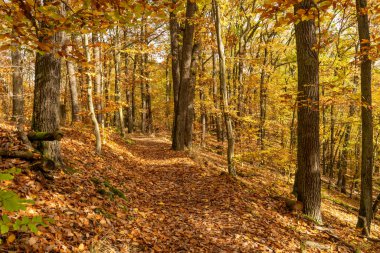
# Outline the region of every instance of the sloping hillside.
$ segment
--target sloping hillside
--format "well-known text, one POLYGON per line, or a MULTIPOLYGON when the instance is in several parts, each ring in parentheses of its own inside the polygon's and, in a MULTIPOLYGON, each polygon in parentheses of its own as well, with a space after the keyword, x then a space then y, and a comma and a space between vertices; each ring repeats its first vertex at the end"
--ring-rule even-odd
MULTIPOLYGON (((170 142, 165 137, 151 137, 132 135, 123 140, 115 134, 110 134, 101 156, 97 156, 92 148, 94 140, 90 129, 79 127, 64 129, 65 137, 61 140, 62 148, 67 168, 53 173, 54 180, 45 179, 41 173, 27 169, 27 163, 14 159, 1 160, 2 168, 16 166, 23 167, 23 172, 15 177, 14 183, 6 184, 24 197, 32 198, 37 202, 19 215, 50 217, 54 221, 46 227, 41 227, 38 234, 14 232, 15 240, 9 243, 4 236, 3 251, 30 252, 212 252, 299 252, 304 249, 308 252, 353 252, 354 248, 367 252, 380 252, 379 243, 363 241, 355 227, 356 219, 355 205, 357 201, 348 199, 333 191, 323 190, 323 206, 324 226, 318 226, 300 214, 288 210, 281 196, 288 196, 291 185, 286 183, 286 179, 274 169, 249 167, 239 168, 245 176, 234 179, 223 172, 224 156, 198 148, 191 152, 175 152, 170 149, 170 142)), ((2 144, 7 141, 17 148, 17 138, 9 125, 2 124, 1 128, 2 144)), ((380 235, 377 220, 372 230, 374 238, 380 235)))

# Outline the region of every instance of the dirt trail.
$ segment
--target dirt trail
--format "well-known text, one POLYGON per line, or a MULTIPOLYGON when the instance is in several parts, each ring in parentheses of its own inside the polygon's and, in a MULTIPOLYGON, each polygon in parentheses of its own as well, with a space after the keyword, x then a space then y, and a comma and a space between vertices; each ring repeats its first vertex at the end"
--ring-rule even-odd
POLYGON ((287 252, 296 250, 299 245, 297 241, 298 235, 293 231, 279 222, 282 218, 273 205, 264 194, 248 188, 237 181, 222 173, 198 166, 185 152, 177 152, 170 150, 170 143, 159 138, 133 138, 134 144, 128 145, 127 149, 140 163, 129 176, 131 177, 129 188, 135 193, 132 202, 133 207, 138 209, 142 216, 134 221, 132 234, 138 238, 139 249, 145 251, 152 249, 156 251, 175 252, 267 252, 287 248, 287 252), (290 236, 295 241, 289 241, 290 236))

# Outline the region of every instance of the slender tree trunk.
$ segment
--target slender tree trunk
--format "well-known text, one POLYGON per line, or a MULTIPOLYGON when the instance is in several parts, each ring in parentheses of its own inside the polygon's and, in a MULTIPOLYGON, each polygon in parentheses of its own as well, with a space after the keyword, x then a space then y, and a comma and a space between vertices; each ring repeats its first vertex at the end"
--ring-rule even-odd
MULTIPOLYGON (((101 144, 102 144, 100 132, 99 124, 97 120, 94 107, 92 94, 93 92, 92 79, 91 74, 89 69, 88 68, 86 72, 87 76, 87 87, 88 101, 91 119, 94 125, 94 131, 96 139, 96 151, 99 155, 101 152, 101 144)), ((91 63, 91 57, 89 48, 89 41, 88 36, 86 33, 84 36, 84 44, 86 59, 87 63, 91 63)))
POLYGON ((266 47, 264 50, 264 58, 260 76, 260 112, 259 133, 259 141, 260 149, 262 152, 265 148, 264 142, 265 134, 265 130, 266 110, 266 100, 267 94, 266 96, 267 91, 266 84, 265 84, 267 80, 266 75, 267 77, 266 70, 267 61, 268 55, 268 51, 266 47))
MULTIPOLYGON (((175 12, 170 12, 170 33, 171 55, 171 59, 172 65, 171 63, 172 75, 173 90, 174 114, 173 120, 172 139, 172 148, 176 150, 176 143, 178 143, 176 132, 177 122, 176 124, 176 119, 178 112, 179 86, 180 88, 180 60, 179 33, 179 26, 175 12)), ((176 0, 171 0, 174 6, 177 2, 176 0)))
POLYGON ((23 124, 24 122, 24 101, 23 86, 22 63, 21 49, 20 49, 19 45, 15 44, 14 45, 15 49, 11 53, 12 65, 13 69, 12 76, 12 84, 13 88, 12 105, 13 105, 12 110, 12 120, 13 120, 19 124, 23 124))
POLYGON ((361 63, 361 99, 362 104, 361 108, 362 126, 362 149, 361 172, 361 183, 360 206, 357 227, 362 228, 364 233, 369 234, 372 220, 372 183, 373 161, 373 130, 372 107, 371 80, 372 76, 371 69, 371 61, 369 58, 370 40, 369 22, 367 4, 367 0, 356 0, 358 27, 360 47, 361 63))
MULTIPOLYGON (((352 125, 349 121, 345 127, 344 140, 343 148, 341 156, 341 168, 339 171, 337 186, 339 187, 341 192, 345 194, 347 193, 346 186, 346 177, 349 157, 348 156, 350 136, 352 127, 352 125)), ((351 104, 349 110, 349 118, 353 117, 355 112, 355 108, 354 104, 351 104)))
POLYGON ((116 27, 115 36, 115 42, 114 59, 115 77, 115 81, 114 85, 115 89, 115 102, 117 105, 118 109, 116 113, 115 114, 115 118, 120 130, 122 136, 124 137, 125 133, 124 128, 124 120, 123 109, 121 104, 121 100, 120 77, 121 76, 120 67, 121 58, 120 51, 119 30, 119 27, 116 27))
POLYGON ((179 86, 177 110, 175 120, 175 131, 172 145, 174 150, 183 150, 190 147, 192 135, 192 117, 188 114, 192 112, 191 104, 193 104, 193 100, 191 80, 191 67, 193 47, 194 32, 195 28, 193 18, 197 9, 197 5, 195 1, 187 0, 185 28, 183 37, 180 79, 180 86, 179 86))
MULTIPOLYGON (((202 128, 201 139, 201 143, 202 147, 205 147, 206 146, 206 142, 207 126, 207 116, 206 101, 205 86, 202 86, 200 89, 201 110, 201 124, 202 128)), ((204 76, 205 71, 206 73, 205 62, 202 56, 205 54, 201 54, 199 55, 199 59, 201 62, 201 66, 200 79, 203 80, 204 76)))
POLYGON ((146 79, 145 82, 145 86, 146 97, 145 95, 146 101, 146 124, 147 132, 150 134, 152 134, 154 129, 153 128, 153 114, 152 107, 151 86, 149 82, 148 60, 148 55, 146 52, 144 55, 145 74, 144 75, 146 79))
POLYGON ((130 108, 130 113, 128 119, 128 131, 129 133, 133 133, 135 124, 135 113, 136 109, 135 100, 135 96, 136 78, 136 73, 138 58, 136 54, 134 57, 132 75, 132 79, 131 88, 130 99, 131 103, 130 108))
MULTIPOLYGON (((303 203, 303 209, 304 213, 319 222, 322 220, 320 208, 321 208, 321 193, 320 162, 319 157, 320 153, 319 140, 319 65, 318 52, 313 48, 317 43, 316 29, 315 20, 308 20, 304 21, 300 20, 295 26, 297 54, 298 76, 298 95, 297 99, 298 103, 297 115, 298 119, 297 137, 297 162, 298 168, 296 174, 295 186, 297 195, 297 199, 303 203)), ((304 0, 294 5, 295 14, 300 8, 308 11, 316 6, 314 0, 304 0)))
POLYGON ((185 136, 185 146, 187 147, 191 147, 192 143, 193 122, 195 113, 194 108, 195 89, 198 64, 199 44, 195 43, 193 47, 192 53, 191 68, 189 93, 188 94, 188 104, 186 117, 185 128, 186 135, 185 136))
POLYGON ((144 73, 146 72, 144 70, 145 66, 143 56, 144 55, 140 55, 140 83, 141 101, 141 132, 144 133, 146 132, 146 90, 144 73))
POLYGON ((216 68, 216 55, 218 55, 214 52, 213 51, 212 62, 213 69, 212 73, 213 87, 212 93, 213 91, 213 97, 214 107, 216 111, 215 116, 215 123, 216 129, 217 141, 222 142, 224 139, 223 131, 221 123, 220 114, 220 101, 219 97, 218 86, 216 80, 217 71, 216 68))
MULTIPOLYGON (((67 75, 68 75, 70 89, 71 101, 71 107, 72 111, 71 115, 72 119, 72 123, 77 122, 81 120, 80 111, 80 105, 78 95, 78 86, 76 74, 75 67, 73 62, 69 60, 66 60, 67 75)), ((67 37, 65 50, 67 55, 71 55, 72 49, 71 41, 69 37, 67 37)))
POLYGON ((213 5, 215 20, 215 26, 219 58, 219 73, 221 92, 222 93, 223 107, 222 108, 226 127, 228 144, 227 156, 228 166, 228 171, 231 176, 236 176, 236 172, 234 160, 234 141, 235 143, 232 121, 229 110, 229 105, 228 98, 226 81, 225 76, 225 60, 224 47, 222 39, 222 31, 221 29, 219 7, 217 0, 213 0, 213 5))
MULTIPOLYGON (((323 175, 326 175, 327 171, 327 161, 326 157, 327 147, 328 143, 326 139, 326 127, 327 123, 326 114, 326 106, 324 103, 322 106, 322 121, 323 127, 322 125, 323 130, 322 143, 322 171, 323 175)), ((322 88, 322 97, 326 96, 325 95, 325 85, 323 85, 322 88)))
POLYGON ((168 57, 167 61, 165 73, 166 81, 166 96, 165 100, 166 104, 165 108, 166 126, 169 131, 170 131, 171 127, 170 120, 170 112, 171 94, 171 84, 169 74, 169 59, 168 57))
POLYGON ((99 34, 97 33, 93 33, 92 38, 92 39, 94 46, 93 51, 94 55, 95 67, 95 76, 94 80, 95 88, 95 96, 96 94, 95 101, 95 105, 96 115, 98 123, 102 122, 103 118, 103 116, 101 112, 102 108, 102 80, 101 75, 102 71, 101 56, 101 48, 99 44, 100 43, 99 34))

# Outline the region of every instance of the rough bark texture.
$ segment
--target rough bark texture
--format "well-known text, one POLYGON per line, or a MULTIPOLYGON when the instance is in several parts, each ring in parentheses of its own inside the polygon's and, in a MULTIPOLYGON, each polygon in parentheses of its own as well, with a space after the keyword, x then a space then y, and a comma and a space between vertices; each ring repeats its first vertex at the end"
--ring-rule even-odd
MULTIPOLYGON (((34 99, 32 125, 32 130, 39 132, 53 132, 59 130, 60 120, 59 108, 60 96, 61 68, 61 60, 57 58, 56 53, 61 45, 62 41, 62 33, 56 33, 52 35, 45 34, 41 31, 39 41, 51 47, 51 51, 42 54, 37 51, 35 67, 35 80, 34 99)), ((58 168, 62 163, 60 148, 60 145, 58 141, 53 141, 51 142, 41 142, 38 149, 42 152, 43 156, 53 161, 58 168)), ((47 27, 43 22, 40 26, 47 27)))
POLYGON ((232 121, 229 110, 228 94, 225 73, 225 60, 224 47, 222 39, 222 32, 221 28, 220 19, 219 6, 216 0, 213 0, 213 5, 215 17, 215 26, 219 58, 219 73, 220 85, 222 96, 223 103, 222 109, 224 117, 227 134, 228 147, 227 151, 228 171, 231 176, 236 176, 236 171, 234 161, 234 147, 235 141, 233 129, 232 121))
POLYGON ((191 147, 186 144, 192 143, 188 141, 192 138, 192 131, 185 127, 190 124, 190 128, 192 128, 192 122, 188 122, 191 117, 188 117, 188 113, 191 113, 191 108, 188 107, 193 103, 191 93, 192 88, 191 85, 191 67, 193 47, 194 33, 194 24, 191 19, 194 17, 197 7, 196 3, 188 0, 186 10, 186 17, 185 28, 183 36, 182 51, 181 65, 180 78, 180 83, 178 95, 178 104, 177 111, 175 117, 175 131, 173 141, 173 149, 178 150, 183 150, 191 147))
MULTIPOLYGON (((303 209, 304 213, 319 222, 322 220, 320 208, 321 206, 321 188, 319 148, 319 67, 318 52, 313 48, 317 43, 315 20, 309 20, 307 21, 300 21, 295 27, 297 53, 298 75, 298 107, 297 111, 298 123, 297 134, 298 138, 297 147, 297 162, 298 166, 296 176, 295 186, 298 200, 304 204, 303 209)), ((311 0, 305 0, 293 6, 296 14, 299 9, 309 10, 316 4, 311 0)))
POLYGON ((373 126, 372 111, 371 104, 372 106, 371 83, 371 61, 369 57, 370 38, 367 2, 366 0, 356 0, 358 26, 360 46, 361 64, 361 94, 362 104, 361 108, 362 126, 362 149, 361 172, 361 185, 360 206, 357 227, 360 228, 369 233, 372 219, 372 183, 373 157, 373 126))
POLYGON ((12 78, 13 93, 12 100, 13 107, 12 108, 12 120, 16 121, 18 123, 23 123, 24 121, 24 103, 23 86, 22 63, 21 49, 16 45, 14 46, 17 46, 15 50, 11 52, 12 64, 13 69, 12 78))

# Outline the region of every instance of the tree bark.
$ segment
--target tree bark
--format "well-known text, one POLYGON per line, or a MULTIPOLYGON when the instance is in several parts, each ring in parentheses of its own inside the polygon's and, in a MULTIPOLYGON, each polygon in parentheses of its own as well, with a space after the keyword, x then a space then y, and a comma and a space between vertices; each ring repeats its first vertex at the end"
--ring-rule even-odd
POLYGON ((93 50, 95 63, 95 76, 94 80, 95 88, 95 95, 96 95, 95 99, 96 105, 95 107, 97 119, 98 123, 101 123, 103 119, 102 120, 103 116, 101 112, 102 108, 102 80, 101 75, 102 71, 101 62, 101 48, 99 44, 100 43, 99 34, 97 33, 93 33, 92 38, 92 39, 94 46, 93 50))
POLYGON ((194 116, 195 114, 194 107, 195 89, 198 64, 199 44, 194 44, 192 52, 191 69, 190 80, 190 84, 188 98, 188 105, 186 118, 185 129, 186 134, 185 137, 185 146, 187 147, 191 147, 192 145, 192 140, 193 126, 194 116))
POLYGON ((135 98, 136 77, 136 71, 137 67, 138 57, 136 54, 134 57, 132 75, 132 79, 130 97, 130 103, 131 101, 130 109, 130 113, 128 119, 128 133, 133 133, 135 124, 135 113, 136 109, 135 98))
POLYGON ((227 134, 228 147, 227 151, 228 171, 231 176, 236 176, 236 172, 234 160, 234 149, 235 141, 231 116, 230 117, 229 106, 227 88, 225 73, 225 60, 224 47, 222 39, 222 31, 221 27, 220 20, 219 6, 217 1, 213 0, 213 4, 215 23, 216 36, 218 48, 219 60, 219 73, 220 85, 222 96, 223 104, 222 108, 224 117, 227 134))
POLYGON ((15 50, 11 52, 12 66, 13 67, 12 80, 13 91, 12 102, 13 107, 12 108, 12 120, 18 123, 18 124, 22 124, 24 121, 24 101, 23 86, 22 63, 22 59, 20 46, 14 43, 15 49, 15 50))
POLYGON ((361 100, 362 104, 361 108, 362 126, 362 149, 361 172, 361 185, 360 204, 359 215, 357 225, 358 228, 363 228, 363 233, 370 233, 370 230, 372 218, 372 182, 373 160, 373 130, 372 107, 371 81, 372 76, 371 69, 371 61, 369 57, 370 43, 369 18, 368 17, 367 0, 356 0, 358 27, 360 48, 361 64, 361 100))
MULTIPOLYGON (((51 50, 43 54, 37 51, 35 66, 35 80, 34 99, 32 123, 32 130, 39 132, 53 132, 59 130, 60 122, 59 106, 60 98, 61 66, 61 59, 56 56, 62 42, 62 33, 58 32, 59 33, 48 34, 51 32, 46 24, 42 22, 41 27, 45 28, 39 32, 39 42, 44 44, 51 48, 51 50)), ((55 167, 59 167, 63 164, 60 149, 60 145, 58 141, 54 141, 50 142, 41 142, 37 148, 42 152, 43 156, 49 159, 55 163, 55 167)), ((60 6, 56 9, 60 14, 60 6)), ((44 51, 42 48, 40 51, 44 51)))
MULTIPOLYGON (((94 125, 94 131, 96 139, 96 152, 97 154, 101 154, 101 143, 102 145, 101 138, 99 124, 97 120, 94 107, 92 94, 93 92, 92 78, 91 76, 90 69, 86 69, 87 79, 87 89, 88 101, 91 119, 94 125)), ((84 34, 84 44, 86 59, 87 63, 91 63, 91 57, 89 48, 89 43, 88 34, 84 34)))
POLYGON ((196 1, 187 0, 185 28, 183 37, 182 50, 181 68, 180 75, 180 85, 178 93, 178 105, 175 120, 175 136, 173 139, 173 146, 172 144, 174 150, 183 150, 186 148, 190 148, 191 141, 189 141, 192 137, 192 131, 189 130, 192 129, 191 117, 187 114, 191 113, 191 105, 193 101, 191 81, 191 65, 193 48, 194 32, 195 28, 193 20, 192 20, 196 12, 197 6, 196 1))
POLYGON ((216 76, 217 72, 216 67, 216 54, 217 53, 213 52, 212 64, 213 68, 212 74, 213 84, 213 98, 214 106, 216 111, 215 116, 215 125, 216 129, 217 141, 222 142, 224 141, 224 137, 223 130, 221 123, 220 114, 220 101, 219 97, 218 86, 215 80, 216 80, 216 76))
POLYGON ((114 85, 115 97, 115 102, 117 106, 117 111, 115 114, 115 118, 120 130, 122 136, 124 137, 125 133, 124 128, 124 120, 123 109, 121 103, 120 77, 121 73, 120 72, 120 64, 121 60, 120 49, 119 32, 119 28, 117 25, 115 32, 115 42, 114 59, 115 81, 114 85))
MULTIPOLYGON (((69 60, 66 60, 67 73, 68 75, 70 90, 71 100, 72 116, 71 114, 72 120, 72 122, 77 122, 81 120, 80 111, 80 106, 78 96, 78 86, 76 74, 75 67, 73 62, 69 60)), ((72 47, 70 39, 67 38, 65 44, 66 42, 66 46, 65 51, 68 57, 70 55, 72 51, 72 47)))
MULTIPOLYGON (((317 43, 316 29, 315 20, 308 20, 304 21, 300 20, 295 26, 298 73, 298 94, 297 99, 298 103, 297 114, 298 119, 297 138, 297 168, 295 184, 297 199, 303 203, 303 212, 318 222, 322 222, 321 211, 321 188, 320 167, 319 126, 319 65, 318 52, 314 48, 317 43)), ((310 12, 315 5, 314 0, 304 0, 294 5, 295 15, 300 8, 310 12)))
MULTIPOLYGON (((173 89, 174 115, 173 119, 172 140, 172 148, 176 150, 176 143, 178 142, 176 132, 177 123, 176 125, 176 119, 178 112, 178 100, 179 96, 180 76, 180 62, 179 57, 180 53, 179 42, 179 26, 175 12, 170 12, 170 24, 169 22, 170 30, 170 35, 171 55, 171 59, 172 65, 171 63, 172 77, 173 89)), ((177 2, 176 0, 172 0, 173 8, 174 9, 177 2)))

